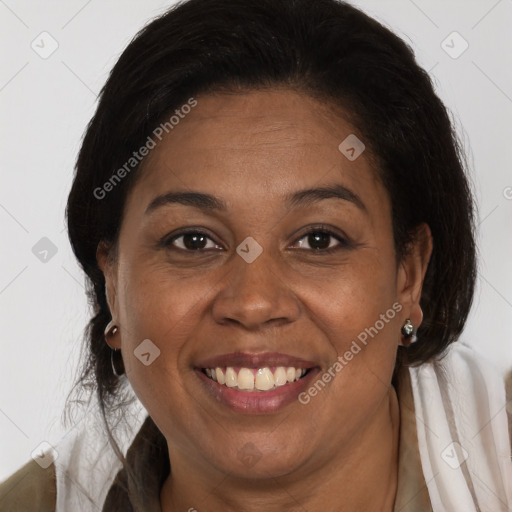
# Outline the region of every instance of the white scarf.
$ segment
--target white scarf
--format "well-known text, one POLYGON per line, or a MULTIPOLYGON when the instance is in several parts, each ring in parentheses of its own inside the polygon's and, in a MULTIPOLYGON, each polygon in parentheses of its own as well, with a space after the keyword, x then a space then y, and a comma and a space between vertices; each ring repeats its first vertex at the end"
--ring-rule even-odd
MULTIPOLYGON (((416 416, 417 432, 422 468, 434 512, 510 512, 512 508, 512 466, 503 377, 474 350, 457 342, 450 346, 445 357, 439 362, 424 364, 416 368, 409 368, 416 416)), ((93 403, 81 421, 56 445, 58 456, 55 461, 57 482, 56 512, 101 512, 107 494, 118 472, 122 466, 109 444, 97 407, 93 403)), ((148 414, 140 402, 135 400, 127 412, 127 417, 116 426, 114 434, 124 456, 148 414)))
POLYGON ((445 357, 440 361, 409 369, 414 400, 419 448, 423 472, 434 512, 449 511, 478 512, 508 512, 512 510, 512 465, 504 383, 502 375, 471 348, 457 342, 450 346, 445 357))
MULTIPOLYGON (((96 396, 91 402, 81 420, 64 436, 56 447, 58 455, 55 461, 57 494, 55 512, 101 512, 109 490, 122 466, 109 441, 104 424, 101 418, 98 402, 96 396)), ((112 431, 115 439, 124 457, 148 414, 146 410, 134 394, 126 378, 122 377, 125 381, 124 390, 126 394, 131 394, 134 400, 125 410, 125 416, 122 420, 118 421, 112 431)))

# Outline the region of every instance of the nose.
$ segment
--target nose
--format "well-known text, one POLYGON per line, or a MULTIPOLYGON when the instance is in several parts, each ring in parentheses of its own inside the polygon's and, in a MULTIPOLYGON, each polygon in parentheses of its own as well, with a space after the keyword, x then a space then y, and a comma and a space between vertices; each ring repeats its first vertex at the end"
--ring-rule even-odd
POLYGON ((264 251, 254 262, 249 263, 237 255, 232 263, 232 267, 226 277, 223 287, 215 297, 212 310, 215 321, 220 324, 227 324, 232 323, 242 326, 248 330, 255 330, 268 325, 276 326, 293 322, 300 316, 300 305, 298 299, 292 290, 291 283, 286 282, 284 273, 279 271, 278 266, 269 253, 264 251))

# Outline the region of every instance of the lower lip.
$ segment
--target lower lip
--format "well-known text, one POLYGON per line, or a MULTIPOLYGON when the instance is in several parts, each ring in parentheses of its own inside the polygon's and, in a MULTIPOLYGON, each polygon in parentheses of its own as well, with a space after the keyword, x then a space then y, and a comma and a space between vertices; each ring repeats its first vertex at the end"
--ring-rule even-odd
POLYGON ((198 376, 204 384, 208 391, 220 402, 226 405, 237 412, 252 414, 260 414, 276 412, 284 407, 294 401, 298 401, 298 395, 306 389, 307 389, 311 380, 320 370, 317 368, 312 368, 304 377, 297 381, 289 383, 272 390, 266 391, 238 391, 221 384, 208 377, 199 369, 195 370, 198 376))

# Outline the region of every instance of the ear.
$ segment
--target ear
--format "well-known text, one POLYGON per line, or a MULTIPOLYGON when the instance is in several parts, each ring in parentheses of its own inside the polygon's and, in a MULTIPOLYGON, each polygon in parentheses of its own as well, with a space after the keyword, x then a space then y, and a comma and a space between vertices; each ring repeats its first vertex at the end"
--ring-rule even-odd
MULTIPOLYGON (((96 257, 99 268, 102 270, 105 280, 105 290, 107 303, 112 316, 112 319, 116 324, 119 317, 117 309, 117 266, 115 260, 112 256, 112 247, 102 240, 98 245, 96 253, 96 257)), ((120 337, 114 337, 109 343, 115 348, 120 348, 120 343, 118 347, 117 345, 120 337)))
POLYGON ((433 246, 433 241, 431 231, 429 227, 426 223, 422 223, 416 229, 413 238, 406 251, 399 265, 397 280, 397 289, 398 299, 403 308, 403 323, 408 317, 417 330, 423 319, 423 314, 420 305, 420 301, 423 283, 432 252, 433 246))

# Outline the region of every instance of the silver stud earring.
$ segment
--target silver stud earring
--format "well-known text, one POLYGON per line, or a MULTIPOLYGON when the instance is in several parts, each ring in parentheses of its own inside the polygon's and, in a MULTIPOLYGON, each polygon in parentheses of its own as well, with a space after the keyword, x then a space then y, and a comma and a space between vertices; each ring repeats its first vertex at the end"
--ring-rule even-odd
POLYGON ((414 331, 414 327, 410 319, 406 319, 405 323, 404 324, 401 329, 401 332, 403 336, 407 339, 411 337, 412 336, 414 331))

